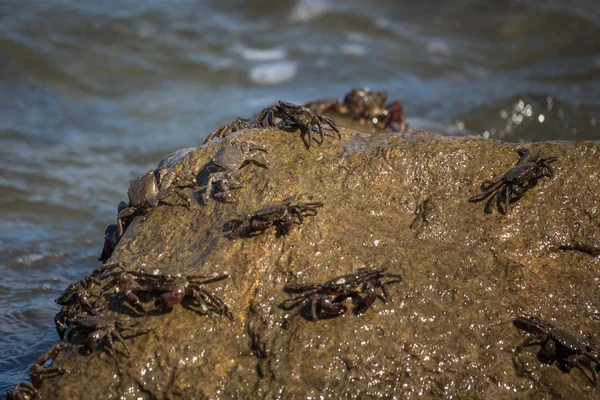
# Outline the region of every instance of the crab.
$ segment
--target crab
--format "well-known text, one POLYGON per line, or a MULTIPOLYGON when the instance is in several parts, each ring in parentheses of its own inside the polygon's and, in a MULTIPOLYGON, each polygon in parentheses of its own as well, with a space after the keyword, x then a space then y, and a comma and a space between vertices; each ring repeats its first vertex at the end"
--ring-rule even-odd
POLYGON ((34 387, 39 387, 44 379, 52 378, 70 372, 66 369, 58 366, 50 366, 46 367, 44 366, 50 359, 55 359, 57 355, 70 345, 64 343, 60 343, 53 346, 49 351, 34 362, 30 368, 30 379, 34 387))
POLYGON ((212 193, 214 183, 218 181, 226 199, 231 199, 229 182, 235 184, 238 188, 244 186, 232 176, 236 171, 242 168, 250 162, 268 169, 269 161, 266 155, 267 149, 254 141, 234 139, 228 144, 224 145, 217 151, 215 155, 206 167, 208 178, 204 198, 206 202, 212 193))
POLYGON ((250 120, 245 118, 237 117, 234 121, 220 126, 209 134, 203 142, 204 145, 209 142, 215 138, 224 138, 232 133, 251 128, 248 123, 250 120))
POLYGON ((54 301, 62 306, 60 311, 54 316, 54 321, 59 338, 62 340, 69 324, 73 317, 76 310, 81 310, 94 315, 96 311, 89 299, 92 297, 98 298, 100 296, 92 293, 93 285, 101 286, 101 282, 92 276, 88 276, 83 279, 75 283, 69 285, 65 291, 54 301))
POLYGON ((187 186, 191 183, 195 189, 197 185, 195 176, 183 176, 179 173, 167 168, 158 168, 147 173, 131 181, 128 191, 129 204, 122 202, 119 206, 119 211, 117 219, 117 228, 116 237, 120 238, 124 232, 124 227, 123 220, 134 215, 139 211, 144 210, 150 207, 157 207, 166 198, 173 193, 185 201, 186 208, 191 209, 191 204, 192 200, 180 189, 187 186))
POLYGON ((105 264, 95 269, 92 274, 77 282, 70 284, 60 296, 55 301, 57 304, 62 306, 60 311, 55 315, 54 320, 59 338, 62 340, 68 326, 74 315, 80 311, 95 315, 99 312, 95 307, 95 302, 90 301, 91 298, 99 299, 103 292, 101 280, 105 277, 102 275, 106 272, 123 265, 123 263, 117 262, 118 263, 105 264), (100 288, 100 294, 95 294, 93 291, 95 287, 100 288))
POLYGON ((292 204, 295 195, 278 204, 265 207, 253 213, 237 219, 230 221, 232 228, 232 235, 238 235, 244 230, 249 235, 259 231, 262 233, 271 226, 276 226, 281 234, 285 235, 289 233, 295 223, 302 224, 304 220, 304 216, 313 216, 317 214, 316 209, 322 207, 324 203, 318 202, 304 202, 292 204))
POLYGON ((336 124, 331 118, 321 115, 314 115, 309 108, 287 102, 279 101, 277 104, 263 109, 256 121, 256 126, 261 126, 262 121, 266 118, 270 127, 275 125, 273 117, 282 119, 284 124, 296 126, 300 128, 308 137, 307 146, 310 146, 313 139, 312 132, 313 126, 317 127, 320 136, 320 140, 319 144, 322 144, 324 139, 323 126, 324 123, 329 125, 331 129, 337 133, 339 139, 341 139, 341 134, 336 124))
POLYGON ((45 354, 40 357, 31 365, 29 373, 32 384, 25 382, 20 383, 15 387, 8 391, 6 397, 7 400, 21 400, 42 399, 36 388, 39 388, 43 380, 55 377, 69 372, 70 371, 62 367, 54 366, 45 367, 44 365, 50 360, 55 358, 62 351, 70 345, 61 343, 55 345, 45 354))
POLYGON ((119 234, 119 228, 117 224, 111 224, 106 227, 105 233, 105 239, 101 256, 97 259, 104 263, 111 257, 113 252, 121 238, 119 234))
POLYGON ((228 273, 198 274, 185 276, 177 275, 160 274, 158 270, 151 270, 142 269, 138 271, 132 270, 126 270, 111 284, 117 287, 117 292, 123 292, 125 302, 140 314, 146 314, 139 298, 134 292, 146 292, 157 291, 162 292, 155 301, 155 307, 161 309, 168 309, 180 303, 187 296, 193 298, 196 304, 201 307, 201 312, 205 313, 209 310, 221 315, 225 315, 233 321, 233 315, 226 304, 220 299, 205 288, 204 284, 228 278, 228 273))
POLYGON ((314 113, 321 113, 332 112, 358 120, 363 124, 368 120, 376 127, 380 129, 385 129, 389 127, 397 131, 403 131, 408 130, 408 125, 406 124, 403 112, 403 104, 399 101, 394 101, 386 105, 387 96, 387 92, 372 91, 367 88, 355 88, 346 94, 342 104, 336 98, 317 100, 308 103, 304 105, 314 113), (398 125, 393 127, 392 124, 398 125))
POLYGON ((599 355, 593 355, 600 352, 591 342, 579 339, 567 332, 534 316, 527 317, 519 316, 513 320, 513 324, 519 329, 534 335, 527 338, 517 347, 517 354, 524 347, 536 345, 540 345, 541 347, 537 354, 537 358, 540 362, 551 365, 555 362, 561 371, 567 373, 573 368, 579 369, 590 381, 594 386, 598 386, 598 377, 597 370, 600 370, 600 362, 599 355), (586 373, 586 370, 590 371, 591 377, 586 373))
POLYGON ((135 334, 149 332, 153 328, 143 327, 138 327, 139 322, 121 320, 116 318, 102 315, 89 315, 76 317, 72 321, 72 325, 67 332, 66 338, 69 343, 84 341, 84 347, 90 353, 94 352, 102 343, 111 356, 114 356, 114 341, 116 340, 122 343, 125 350, 126 357, 129 358, 129 350, 121 333, 124 332, 132 332, 135 334))
POLYGON ((342 315, 347 311, 347 307, 337 301, 349 297, 357 298, 358 302, 355 312, 360 315, 370 308, 377 298, 376 288, 381 286, 382 292, 381 298, 385 303, 389 296, 387 285, 403 280, 400 275, 387 273, 387 267, 381 267, 376 269, 363 268, 354 273, 336 277, 322 284, 318 283, 308 283, 304 284, 292 283, 285 285, 284 290, 288 292, 305 292, 299 295, 285 300, 283 304, 291 302, 296 303, 291 307, 295 310, 286 318, 284 325, 301 312, 305 305, 311 303, 311 315, 313 320, 318 320, 320 315, 318 309, 322 313, 334 316, 342 315), (360 293, 366 294, 362 299, 360 293))
POLYGON ((39 398, 39 394, 37 390, 30 383, 26 382, 20 382, 17 386, 13 388, 8 390, 6 396, 6 400, 31 400, 37 398, 39 398))
POLYGON ((482 193, 473 197, 469 198, 469 202, 476 202, 483 201, 491 195, 484 209, 484 213, 491 213, 493 204, 496 203, 498 209, 502 214, 506 214, 509 210, 509 204, 518 200, 530 189, 536 186, 539 179, 553 176, 553 170, 550 164, 556 161, 557 157, 540 158, 544 150, 540 150, 535 156, 529 158, 530 150, 525 148, 521 148, 516 150, 520 157, 516 165, 505 174, 492 180, 485 180, 481 185, 482 193), (501 207, 504 202, 504 209, 501 207))

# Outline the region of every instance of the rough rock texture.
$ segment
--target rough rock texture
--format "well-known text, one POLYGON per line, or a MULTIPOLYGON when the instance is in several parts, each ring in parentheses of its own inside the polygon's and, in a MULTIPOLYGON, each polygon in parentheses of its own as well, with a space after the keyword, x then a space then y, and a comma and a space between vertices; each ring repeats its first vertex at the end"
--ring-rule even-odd
MULTIPOLYGON (((199 200, 191 212, 180 206, 162 205, 132 222, 110 260, 123 260, 134 269, 144 265, 170 273, 192 274, 228 271, 232 277, 209 286, 233 311, 235 321, 216 315, 202 315, 180 305, 168 313, 153 312, 140 318, 118 302, 119 296, 106 295, 112 313, 122 318, 137 318, 155 330, 127 340, 132 358, 123 357, 119 343, 115 359, 102 350, 90 355, 68 349, 54 361, 72 372, 43 381, 40 392, 46 398, 96 399, 101 398, 268 398, 415 398, 419 397, 491 399, 598 398, 600 392, 576 368, 567 374, 536 361, 536 347, 525 348, 518 356, 513 349, 526 337, 510 323, 516 315, 537 315, 580 337, 600 336, 600 148, 599 142, 551 142, 527 145, 534 153, 543 148, 546 156, 557 156, 554 179, 544 178, 505 214, 483 214, 484 203, 468 203, 468 198, 479 193, 480 182, 505 173, 517 160, 516 145, 474 138, 445 138, 422 132, 408 135, 366 134, 342 128, 342 141, 327 136, 323 145, 306 146, 299 133, 272 129, 242 131, 238 137, 259 142, 269 147, 270 169, 248 164, 237 174, 244 187, 233 191, 236 203, 199 200), (282 290, 287 282, 321 282, 366 267, 389 266, 389 272, 403 274, 403 282, 391 285, 388 304, 378 300, 363 316, 352 313, 317 321, 299 315, 286 330, 280 325, 288 312, 279 306, 288 296, 282 290), (303 201, 322 201, 325 206, 286 236, 276 237, 274 228, 252 238, 227 238, 227 221, 284 199, 295 194, 303 201)), ((206 182, 205 166, 222 143, 216 143, 187 153, 173 168, 196 172, 201 185, 206 182)))

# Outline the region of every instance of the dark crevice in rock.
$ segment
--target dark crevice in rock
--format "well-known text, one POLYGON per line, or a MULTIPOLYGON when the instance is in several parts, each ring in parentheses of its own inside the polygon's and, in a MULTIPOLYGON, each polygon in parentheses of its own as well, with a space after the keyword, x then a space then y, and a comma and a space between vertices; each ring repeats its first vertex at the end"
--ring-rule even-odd
POLYGON ((589 245, 585 244, 575 243, 577 244, 567 245, 562 245, 558 247, 558 250, 569 251, 575 251, 584 253, 594 257, 600 256, 600 248, 593 247, 589 245))

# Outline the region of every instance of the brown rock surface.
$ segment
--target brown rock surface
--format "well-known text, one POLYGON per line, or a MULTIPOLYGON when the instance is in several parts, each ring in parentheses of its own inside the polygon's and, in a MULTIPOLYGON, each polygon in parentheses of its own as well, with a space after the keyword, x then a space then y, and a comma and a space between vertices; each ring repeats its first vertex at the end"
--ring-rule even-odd
MULTIPOLYGON (((214 314, 202 315, 179 305, 170 312, 136 317, 155 330, 126 340, 132 356, 126 359, 118 343, 116 358, 101 350, 89 356, 71 349, 61 354, 54 363, 69 369, 70 373, 43 381, 40 391, 44 398, 96 399, 101 398, 212 398, 415 398, 420 397, 509 399, 598 398, 598 392, 578 369, 567 374, 536 361, 536 347, 525 348, 519 356, 513 351, 526 337, 511 322, 516 315, 536 315, 580 337, 600 336, 600 148, 599 142, 546 142, 527 145, 534 153, 543 148, 546 156, 558 156, 553 179, 544 178, 505 214, 483 214, 484 203, 468 203, 468 198, 479 193, 480 182, 507 172, 517 161, 516 145, 474 138, 445 138, 422 132, 408 135, 368 134, 342 129, 342 141, 327 136, 323 145, 306 148, 298 133, 272 129, 243 131, 238 137, 260 142, 269 148, 270 169, 248 164, 236 175, 245 186, 232 192, 237 202, 201 201, 190 212, 183 207, 163 205, 132 222, 110 260, 123 260, 135 269, 145 265, 170 273, 194 274, 228 271, 231 277, 208 287, 231 307, 235 321, 214 314), (363 316, 348 312, 344 316, 313 321, 299 315, 286 330, 280 326, 287 312, 279 306, 288 296, 282 290, 287 282, 322 282, 366 267, 389 266, 389 272, 403 274, 403 281, 390 286, 388 304, 378 300, 363 316), (322 201, 324 206, 285 236, 277 238, 273 228, 255 237, 229 239, 225 228, 227 221, 294 195, 303 201, 322 201)), ((207 181, 204 168, 219 147, 219 143, 189 152, 173 167, 199 174, 200 183, 207 181)), ((134 314, 118 304, 119 297, 112 294, 103 299, 119 318, 134 318, 134 314)), ((152 301, 143 304, 151 310, 152 301)))

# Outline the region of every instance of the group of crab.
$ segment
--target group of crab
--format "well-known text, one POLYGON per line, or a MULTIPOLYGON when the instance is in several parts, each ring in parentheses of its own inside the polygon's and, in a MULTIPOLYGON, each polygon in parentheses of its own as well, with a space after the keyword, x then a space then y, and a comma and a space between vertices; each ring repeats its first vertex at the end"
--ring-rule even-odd
MULTIPOLYGON (((280 101, 273 105, 263 109, 251 125, 249 119, 239 117, 235 120, 219 127, 210 133, 203 143, 225 138, 235 132, 266 126, 277 126, 282 129, 299 128, 306 137, 307 148, 314 140, 321 145, 324 140, 324 126, 328 126, 341 139, 338 126, 331 118, 321 113, 327 113, 354 118, 362 123, 369 122, 374 126, 381 129, 398 130, 398 126, 406 127, 401 101, 394 101, 386 105, 387 93, 382 91, 374 91, 364 88, 350 90, 341 103, 334 99, 317 100, 301 105, 280 101), (318 139, 313 136, 313 130, 318 131, 318 139)), ((199 190, 197 177, 180 172, 176 172, 171 168, 163 167, 152 170, 130 182, 130 186, 127 193, 129 202, 119 202, 116 223, 108 225, 105 230, 104 245, 99 260, 104 263, 108 261, 128 226, 134 218, 157 206, 174 193, 183 201, 183 206, 190 209, 193 202, 193 195, 183 190, 191 187, 192 193, 199 190)), ((205 202, 213 195, 213 187, 217 184, 225 201, 231 200, 230 189, 244 186, 235 178, 235 173, 246 165, 252 163, 265 168, 269 168, 268 149, 258 143, 247 140, 233 139, 220 147, 206 167, 206 181, 203 198, 205 202)))
MULTIPOLYGON (((129 319, 121 319, 105 314, 106 307, 99 300, 105 296, 115 296, 132 314, 140 316, 169 309, 188 299, 186 304, 202 314, 210 311, 234 319, 228 305, 204 286, 228 278, 228 273, 198 274, 185 276, 164 274, 157 270, 128 268, 122 261, 106 264, 124 233, 135 217, 155 208, 160 204, 181 205, 190 210, 194 200, 193 193, 200 190, 197 177, 162 166, 131 181, 128 191, 128 202, 121 202, 118 207, 117 222, 106 227, 104 245, 99 261, 105 263, 79 282, 70 285, 56 300, 62 309, 54 316, 59 339, 66 341, 56 346, 32 366, 30 373, 33 385, 22 383, 8 393, 6 398, 15 399, 33 398, 42 378, 67 372, 59 367, 43 368, 44 364, 69 346, 79 346, 91 353, 101 346, 114 357, 114 342, 121 342, 126 357, 130 355, 122 333, 143 334, 153 330, 129 319), (154 293, 153 306, 147 307, 140 297, 149 298, 154 293), (166 200, 174 194, 184 203, 170 203, 166 200)), ((235 132, 265 126, 275 126, 281 129, 300 128, 308 149, 313 141, 323 144, 325 125, 341 139, 340 131, 333 119, 321 114, 326 113, 349 117, 378 128, 399 131, 408 129, 402 110, 402 103, 395 101, 386 105, 387 93, 354 88, 345 97, 342 104, 335 99, 317 100, 301 106, 282 101, 262 110, 252 125, 249 119, 239 118, 210 132, 204 143, 225 137, 235 132), (313 131, 318 132, 318 139, 313 136, 313 131)), ((306 310, 305 317, 314 320, 342 315, 348 311, 343 299, 350 298, 354 300, 356 314, 362 314, 379 298, 385 302, 389 296, 387 285, 403 280, 400 275, 387 272, 387 267, 361 269, 356 272, 336 277, 322 283, 287 283, 283 290, 292 295, 281 305, 291 311, 281 326, 287 327, 292 319, 306 310)), ((518 317, 513 321, 516 327, 534 335, 516 349, 539 343, 538 360, 549 364, 556 363, 565 373, 574 368, 591 372, 590 381, 597 386, 600 350, 596 342, 579 339, 535 317, 518 317)), ((529 149, 518 149, 519 159, 515 167, 497 178, 484 181, 481 186, 482 193, 470 198, 470 203, 489 199, 483 211, 491 214, 494 203, 502 214, 508 212, 510 204, 521 198, 543 178, 553 176, 552 164, 557 157, 541 158, 543 150, 531 158, 529 149)), ((231 189, 243 186, 235 177, 236 172, 251 163, 269 169, 268 149, 257 142, 235 138, 220 146, 205 168, 204 203, 208 202, 217 186, 226 201, 231 200, 231 189)), ((279 236, 289 234, 294 226, 302 224, 306 216, 315 216, 323 202, 296 202, 293 196, 278 203, 269 205, 234 219, 228 223, 233 237, 250 237, 261 234, 273 226, 279 236)))
MULTIPOLYGON (((515 326, 531 335, 516 349, 518 354, 524 347, 539 345, 540 349, 537 354, 537 358, 540 362, 551 365, 556 364, 562 372, 568 373, 573 368, 579 369, 587 377, 594 387, 598 386, 598 374, 600 370, 600 344, 594 338, 580 339, 569 333, 535 316, 518 316, 512 321, 515 326)), ((530 149, 520 148, 516 150, 520 157, 515 166, 504 174, 491 180, 485 180, 481 185, 481 193, 470 198, 469 202, 478 202, 488 199, 484 209, 484 213, 492 213, 492 209, 495 204, 500 213, 505 214, 510 210, 510 204, 515 202, 524 196, 527 191, 535 187, 540 179, 547 177, 552 178, 554 174, 551 164, 557 161, 557 157, 541 157, 544 151, 540 150, 535 156, 531 156, 530 149)))
POLYGON ((122 295, 122 300, 134 314, 144 315, 148 313, 142 305, 138 294, 145 293, 148 298, 152 292, 158 293, 153 309, 164 311, 182 302, 185 297, 191 297, 194 304, 200 307, 203 313, 210 310, 233 318, 227 307, 221 300, 206 289, 203 285, 227 278, 227 273, 217 274, 199 274, 187 276, 164 274, 157 270, 140 269, 136 270, 129 269, 124 261, 101 265, 89 276, 69 286, 55 301, 62 307, 54 319, 59 338, 70 343, 83 342, 87 351, 92 352, 101 344, 112 353, 113 338, 119 340, 123 345, 127 354, 128 350, 119 332, 124 331, 139 332, 147 328, 134 328, 138 325, 128 321, 105 316, 106 306, 104 302, 98 302, 103 296, 113 294, 117 296, 122 295))
MULTIPOLYGON (((540 345, 540 349, 537 354, 537 358, 540 362, 551 365, 556 364, 562 372, 568 373, 572 368, 579 369, 587 377, 594 387, 598 386, 598 374, 600 370, 600 344, 592 338, 580 339, 569 333, 535 316, 518 316, 512 321, 515 326, 531 335, 516 349, 518 354, 525 347, 536 345, 540 345)), ((554 172, 551 164, 557 161, 557 157, 541 157, 544 151, 540 150, 536 155, 532 156, 530 150, 525 148, 520 148, 516 150, 520 157, 515 166, 504 174, 491 180, 485 180, 481 185, 481 193, 470 198, 469 202, 478 202, 488 199, 484 209, 484 213, 492 213, 492 209, 495 204, 500 213, 505 214, 510 210, 510 204, 515 202, 524 196, 527 191, 535 187, 540 179, 547 177, 552 179, 554 172)))
POLYGON ((223 301, 207 289, 205 285, 228 278, 228 273, 198 274, 187 276, 164 274, 157 270, 139 269, 129 269, 124 262, 103 265, 95 269, 91 275, 69 286, 56 300, 61 309, 54 319, 58 335, 63 342, 54 346, 50 351, 35 362, 30 369, 30 377, 32 384, 21 383, 7 393, 7 399, 19 400, 39 397, 37 390, 43 379, 52 377, 69 372, 67 369, 53 365, 49 367, 43 367, 49 360, 54 359, 63 351, 69 348, 81 349, 85 352, 92 353, 102 347, 112 357, 116 356, 115 342, 120 343, 123 349, 121 353, 129 359, 129 349, 126 343, 127 338, 150 332, 154 329, 130 318, 118 318, 108 313, 106 303, 99 301, 103 296, 112 295, 136 316, 145 316, 156 310, 161 313, 188 299, 186 306, 202 314, 211 311, 234 320, 228 307, 223 301), (140 297, 148 298, 154 293, 154 304, 150 309, 142 304, 140 297))
POLYGON ((317 129, 321 144, 324 138, 323 124, 327 124, 334 132, 339 133, 336 123, 327 115, 351 118, 363 125, 368 124, 377 129, 395 132, 406 132, 409 128, 404 116, 402 102, 396 100, 387 104, 387 91, 374 91, 367 88, 354 88, 347 93, 341 103, 336 98, 321 99, 308 102, 302 105, 281 101, 262 110, 251 125, 249 119, 239 117, 235 120, 216 129, 207 136, 203 143, 207 143, 215 139, 221 139, 235 132, 264 126, 265 118, 268 126, 293 127, 301 129, 308 138, 307 147, 313 141, 312 130, 317 129))

